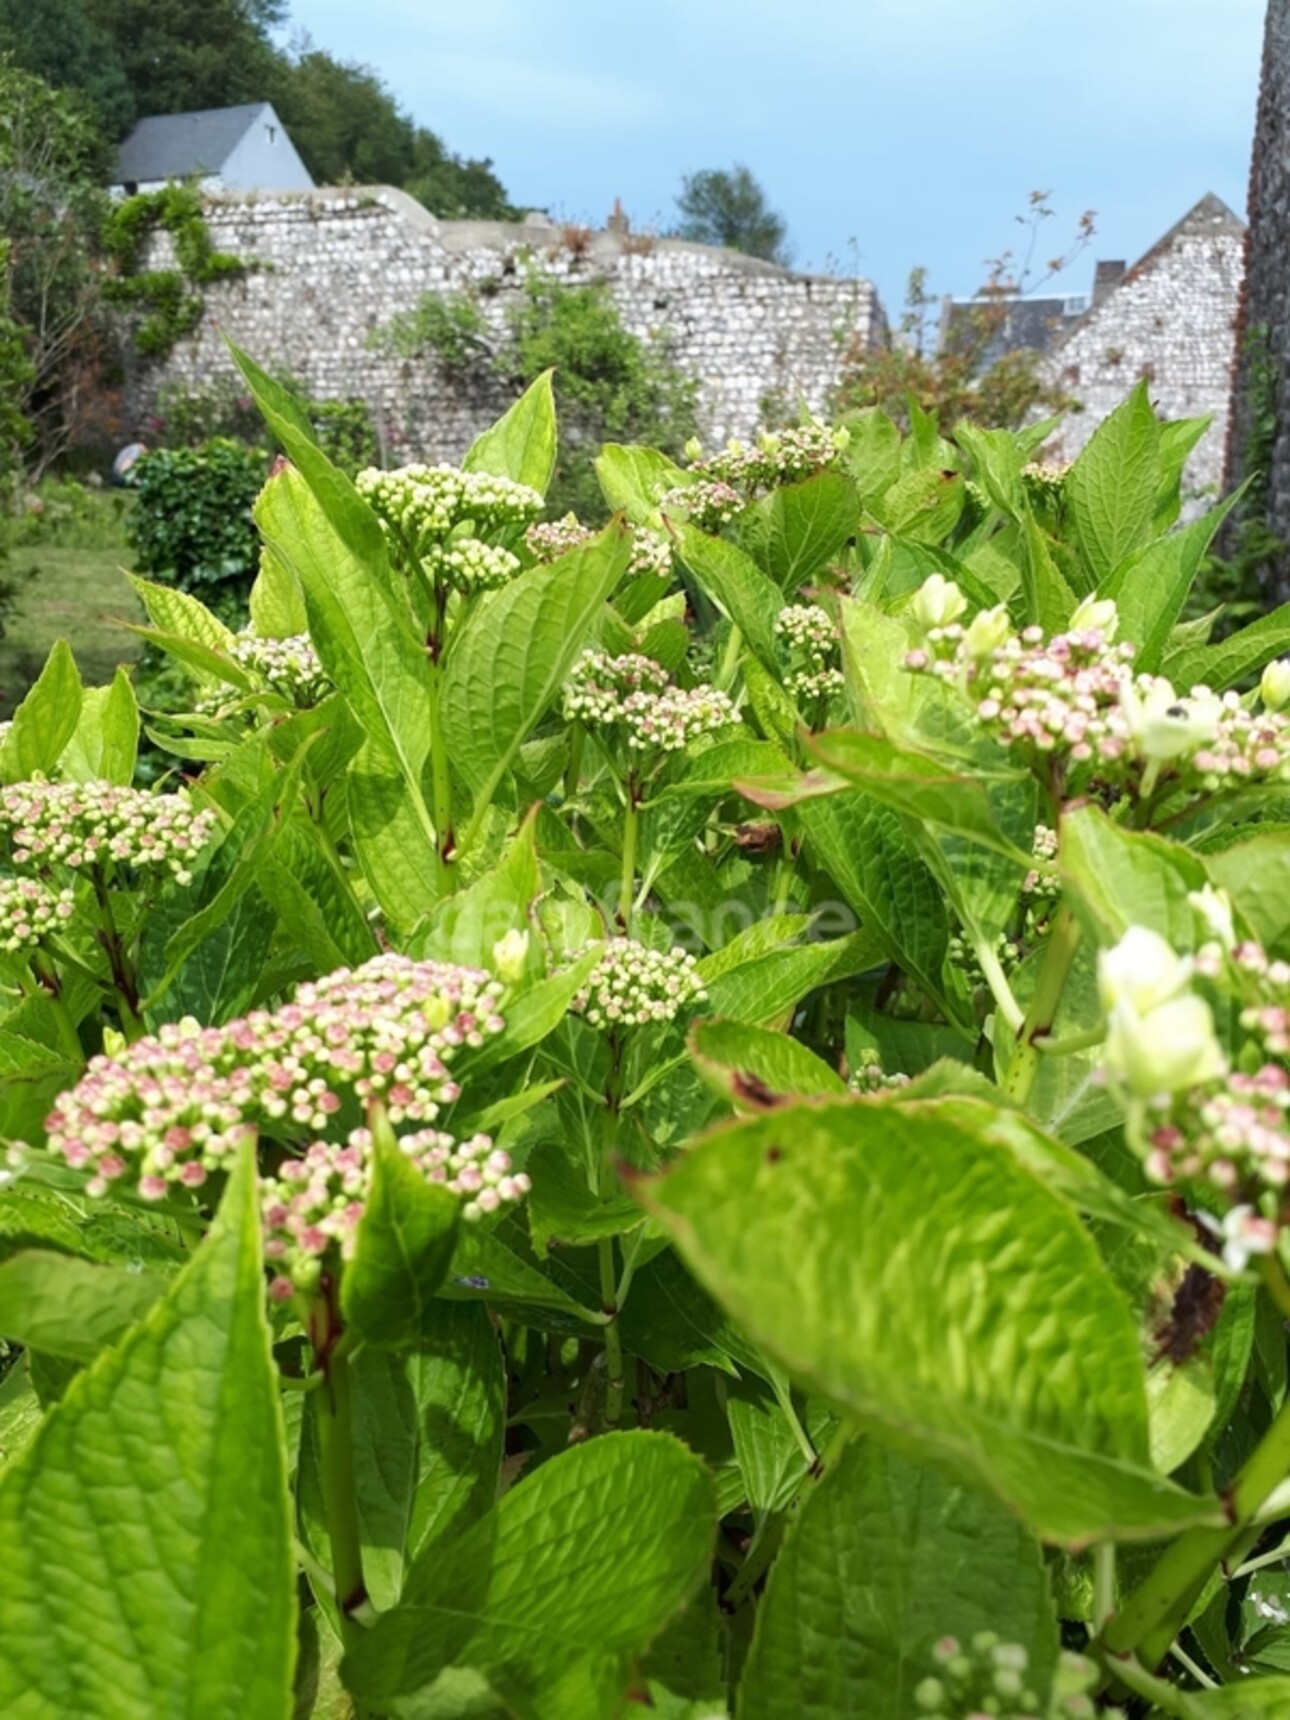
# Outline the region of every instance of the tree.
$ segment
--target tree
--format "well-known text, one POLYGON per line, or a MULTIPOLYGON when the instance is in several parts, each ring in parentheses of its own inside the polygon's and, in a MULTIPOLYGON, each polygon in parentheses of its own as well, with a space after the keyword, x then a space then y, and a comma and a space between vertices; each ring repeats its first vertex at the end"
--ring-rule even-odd
POLYGON ((19 409, 30 426, 37 474, 74 439, 79 415, 104 358, 100 278, 96 257, 106 201, 99 185, 105 147, 97 123, 77 95, 52 90, 42 79, 13 67, 0 66, 0 230, 7 242, 0 275, 0 300, 22 331, 25 381, 20 383, 19 409))
POLYGON ((764 191, 747 167, 737 164, 730 170, 705 170, 684 176, 676 202, 682 218, 676 230, 678 237, 699 243, 724 246, 784 266, 791 260, 791 248, 786 245, 787 227, 783 217, 769 208, 764 191))
POLYGON ((134 118, 134 98, 112 36, 88 17, 80 0, 42 0, 38 8, 28 0, 0 0, 0 52, 9 54, 17 66, 44 79, 52 88, 78 90, 95 109, 107 137, 121 136, 134 118))
POLYGON ((279 56, 267 32, 286 17, 283 0, 83 0, 86 16, 107 36, 125 72, 139 116, 176 113, 264 100, 279 56))

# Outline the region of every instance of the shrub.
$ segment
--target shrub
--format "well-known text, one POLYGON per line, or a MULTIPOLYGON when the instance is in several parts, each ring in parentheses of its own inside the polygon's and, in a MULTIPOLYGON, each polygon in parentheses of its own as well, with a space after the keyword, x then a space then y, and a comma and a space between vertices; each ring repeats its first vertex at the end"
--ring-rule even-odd
POLYGON ((164 449, 144 455, 136 465, 135 501, 130 520, 130 533, 140 571, 189 592, 201 592, 219 613, 243 614, 258 560, 258 541, 250 509, 264 481, 267 463, 263 452, 218 437, 194 449, 164 449))
POLYGON ((1 1450, 0 1710, 59 1715, 507 1714, 585 1720, 630 1714, 1046 1720, 1285 1713, 1290 1211, 1289 624, 1281 610, 1215 644, 1180 616, 1220 511, 1178 529, 1181 469, 1199 423, 1161 426, 1141 384, 1065 471, 1034 464, 1038 436, 863 412, 841 427, 808 422, 676 462, 648 446, 606 446, 597 469, 618 516, 600 533, 543 514, 557 455, 552 381, 544 375, 455 467, 415 465, 346 483, 311 440, 285 390, 242 361, 285 452, 257 505, 266 551, 242 632, 169 584, 143 587, 150 621, 195 685, 191 708, 149 722, 187 777, 173 793, 134 785, 139 716, 128 681, 88 690, 61 643, 0 743, 0 1137, 0 1341, 1 1450))

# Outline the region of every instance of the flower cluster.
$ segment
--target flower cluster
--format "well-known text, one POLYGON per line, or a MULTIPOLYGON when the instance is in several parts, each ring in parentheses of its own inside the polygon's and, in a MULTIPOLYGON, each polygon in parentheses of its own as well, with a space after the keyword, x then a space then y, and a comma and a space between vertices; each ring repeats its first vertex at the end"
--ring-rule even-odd
POLYGON ((1106 1079, 1125 1105, 1128 1138, 1143 1155, 1148 1176, 1160 1185, 1183 1185, 1203 1210, 1219 1207, 1224 1217, 1212 1221, 1229 1263, 1240 1268, 1250 1254, 1270 1251, 1286 1214, 1290 1164, 1290 964, 1270 959, 1256 943, 1236 941, 1230 910, 1221 895, 1207 888, 1191 897, 1200 921, 1215 936, 1193 956, 1178 956, 1158 934, 1136 927, 1099 959, 1099 988, 1109 1019, 1103 1058, 1106 1079), (1245 1043, 1232 1063, 1219 1045, 1211 1006, 1194 987, 1204 982, 1234 1000, 1245 1043))
POLYGON ((33 948, 68 921, 74 913, 74 893, 70 888, 55 892, 39 881, 25 878, 0 878, 0 950, 10 954, 33 948))
POLYGON ((691 469, 707 480, 719 482, 751 494, 781 485, 799 482, 832 465, 849 444, 850 434, 844 429, 834 430, 818 420, 776 432, 761 432, 751 447, 733 438, 723 450, 705 458, 695 443, 687 447, 687 454, 693 454, 691 469))
POLYGON ((570 1006, 593 1026, 609 1031, 672 1021, 682 1009, 707 997, 693 957, 678 947, 662 952, 623 936, 607 939, 597 964, 570 1006))
POLYGON ((798 699, 826 699, 843 688, 844 680, 837 662, 840 641, 836 624, 825 610, 815 604, 794 604, 780 610, 775 621, 775 630, 789 645, 793 663, 785 680, 786 689, 798 699))
POLYGON ((440 581, 466 594, 497 588, 506 584, 519 572, 521 564, 518 557, 503 547, 490 545, 475 537, 466 536, 454 539, 446 548, 436 550, 426 557, 427 569, 433 579, 440 581))
POLYGON ((661 665, 637 653, 615 657, 603 652, 588 651, 576 663, 563 692, 566 717, 624 730, 627 747, 637 753, 679 751, 698 736, 737 722, 735 706, 725 694, 704 683, 688 690, 674 685, 661 665))
POLYGON ((1210 791, 1229 786, 1290 780, 1290 718, 1271 708, 1251 712, 1235 691, 1220 696, 1201 685, 1180 694, 1165 677, 1132 673, 1133 646, 1113 643, 1118 619, 1113 601, 1085 600, 1065 632, 1046 638, 1038 626, 1014 634, 1003 606, 979 613, 966 627, 959 621, 967 602, 954 584, 935 574, 916 595, 911 609, 928 643, 906 654, 906 667, 953 684, 974 703, 977 718, 1002 745, 1020 751, 1030 761, 1059 759, 1074 768, 1086 764, 1103 780, 1121 783, 1133 780, 1144 795, 1153 791, 1165 765, 1189 788, 1210 791))
POLYGON ((311 708, 321 702, 331 690, 332 685, 322 666, 310 637, 304 634, 278 638, 262 638, 251 628, 242 631, 235 637, 229 653, 239 664, 264 680, 272 692, 277 693, 299 709, 311 708))
POLYGON ((35 780, 0 787, 0 829, 8 838, 10 860, 17 867, 42 871, 54 865, 74 870, 110 865, 166 871, 182 885, 191 881, 191 862, 206 844, 216 826, 215 812, 194 809, 185 794, 157 794, 97 781, 82 783, 53 783, 35 780))
POLYGON ((430 465, 414 464, 390 472, 370 468, 359 473, 355 485, 375 512, 385 532, 393 538, 402 556, 420 560, 441 546, 457 526, 468 522, 478 531, 498 531, 527 524, 542 510, 543 499, 535 488, 489 473, 467 472, 447 464, 430 465))
POLYGON ((885 1074, 876 1050, 867 1047, 858 1057, 848 1079, 848 1087, 854 1093, 861 1095, 897 1090, 910 1084, 910 1076, 900 1072, 885 1074))
POLYGON ((703 478, 693 483, 675 487, 660 497, 659 506, 662 512, 682 512, 703 531, 715 532, 733 520, 746 505, 744 497, 730 483, 703 478))
MULTIPOLYGON (((955 1720, 1093 1720, 1099 1677, 1095 1664, 1084 1656, 1062 1651, 1046 1697, 1039 1694, 1028 1680, 1029 1654, 1023 1645, 1004 1641, 994 1631, 980 1631, 966 1645, 950 1635, 935 1642, 929 1655, 935 1671, 920 1681, 913 1690, 914 1712, 909 1718, 940 1716, 955 1720)), ((1113 1720, 1117 1711, 1110 1710, 1107 1720, 1113 1720)))
POLYGON ((99 1194, 121 1181, 147 1199, 163 1199, 171 1183, 199 1188, 253 1130, 287 1142, 323 1132, 346 1110, 380 1099, 393 1125, 432 1122, 460 1093, 448 1066, 462 1047, 477 1047, 505 1025, 496 1010, 502 986, 482 971, 384 954, 354 970, 342 970, 298 989, 292 1002, 274 1012, 258 1011, 218 1028, 202 1028, 190 1021, 166 1025, 117 1054, 93 1057, 76 1087, 58 1099, 47 1121, 48 1148, 90 1175, 89 1192, 99 1194))
MULTIPOLYGON (((539 562, 550 562, 593 539, 597 533, 580 522, 571 511, 557 521, 538 522, 530 526, 525 535, 526 546, 539 562)), ((632 551, 628 566, 628 576, 647 574, 670 578, 673 570, 672 551, 669 541, 659 533, 642 526, 631 526, 632 551)))
MULTIPOLYGON (((266 1258, 276 1272, 269 1293, 277 1301, 316 1287, 324 1258, 334 1246, 342 1260, 349 1259, 370 1188, 372 1164, 370 1131, 357 1127, 343 1144, 313 1141, 299 1157, 285 1157, 274 1175, 261 1178, 260 1189, 266 1258)), ((461 1218, 469 1224, 523 1198, 531 1186, 527 1175, 513 1172, 509 1155, 481 1133, 459 1143, 442 1131, 424 1130, 400 1138, 399 1149, 429 1180, 462 1197, 461 1218)))

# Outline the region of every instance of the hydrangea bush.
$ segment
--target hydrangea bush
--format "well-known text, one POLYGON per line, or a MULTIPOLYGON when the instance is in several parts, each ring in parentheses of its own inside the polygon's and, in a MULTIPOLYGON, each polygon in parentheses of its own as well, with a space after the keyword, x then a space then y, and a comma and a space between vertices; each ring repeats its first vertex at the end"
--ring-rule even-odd
POLYGON ((1043 465, 1047 425, 1015 435, 866 412, 669 458, 610 444, 596 462, 611 524, 543 517, 557 444, 548 377, 452 465, 339 473, 288 393, 238 360, 285 457, 256 502, 260 568, 241 632, 173 587, 137 580, 152 639, 189 679, 189 709, 140 713, 128 678, 88 689, 62 644, 0 739, 0 1533, 0 1706, 27 1715, 616 1717, 653 1712, 679 1720, 1033 1720, 1290 1714, 1290 822, 1290 617, 1278 610, 1218 642, 1182 613, 1222 512, 1179 523, 1179 475, 1201 424, 1161 424, 1140 387, 1067 469, 1043 465), (174 768, 147 790, 135 783, 141 719, 174 768))

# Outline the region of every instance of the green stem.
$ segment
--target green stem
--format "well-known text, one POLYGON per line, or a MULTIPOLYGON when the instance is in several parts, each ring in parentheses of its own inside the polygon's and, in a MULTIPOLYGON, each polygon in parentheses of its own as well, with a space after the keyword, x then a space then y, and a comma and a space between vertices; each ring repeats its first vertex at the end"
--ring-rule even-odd
POLYGON ((1094 1549, 1094 1589, 1093 1606, 1095 1630, 1100 1631, 1114 1613, 1116 1589, 1116 1551, 1115 1542, 1100 1542, 1094 1549))
MULTIPOLYGON (((615 1430, 621 1422, 625 1389, 625 1363, 618 1317, 620 1308, 614 1238, 610 1236, 598 1239, 597 1251, 602 1310, 607 1322, 604 1328, 606 1383, 604 1422, 607 1431, 615 1430)), ((622 1062, 621 1048, 615 1044, 611 1050, 612 1063, 606 1093, 596 1191, 602 1199, 607 1198, 614 1172, 620 1113, 622 1062)))
POLYGON ((990 989, 1000 1016, 1008 1030, 1015 1035, 1021 1032, 1024 1022, 1024 1016, 998 958, 997 952, 982 939, 973 938, 973 947, 978 963, 990 989))
POLYGON ((581 720, 576 719, 570 724, 569 735, 569 751, 564 780, 564 793, 566 801, 574 799, 579 789, 582 757, 585 739, 585 727, 581 720))
POLYGON ((624 935, 630 935, 635 891, 636 863, 639 838, 639 814, 635 776, 631 774, 627 783, 627 801, 624 817, 621 879, 617 917, 624 935))
POLYGON ((450 769, 441 721, 441 708, 443 673, 441 663, 433 656, 429 662, 431 721, 430 745, 432 778, 432 816, 435 828, 436 848, 441 884, 445 894, 451 893, 454 880, 451 864, 455 851, 450 769))
POLYGON ((313 1395, 317 1410, 321 1488, 332 1559, 332 1569, 342 1640, 350 1650, 363 1635, 354 1615, 368 1600, 362 1568, 361 1540, 354 1479, 351 1383, 348 1358, 342 1338, 321 1361, 326 1377, 323 1386, 313 1395))
POLYGON ((772 914, 779 915, 785 912, 789 905, 791 891, 796 869, 796 856, 791 841, 785 836, 783 850, 779 861, 772 910, 772 914))
POLYGON ((1196 1708, 1187 1695, 1175 1686, 1152 1675, 1137 1660, 1117 1658, 1104 1659, 1106 1670, 1133 1694, 1150 1699, 1154 1711, 1173 1716, 1178 1720, 1195 1720, 1196 1708))
POLYGON ((85 1055, 80 1043, 75 1024, 68 1009, 57 974, 52 965, 44 955, 38 952, 35 958, 35 970, 45 997, 50 1006, 61 1044, 71 1060, 79 1067, 85 1060, 85 1055))
POLYGON ((1040 1042, 1050 1035, 1081 937, 1079 925, 1069 908, 1063 906, 1055 917, 1034 993, 1019 1029, 1001 1086, 1004 1094, 1017 1103, 1024 1103, 1029 1095, 1041 1062, 1040 1042))
MULTIPOLYGON (((1143 1582, 1107 1626, 1103 1637, 1107 1648, 1118 1655, 1135 1650, 1148 1665, 1160 1664, 1184 1624, 1191 1608, 1214 1569, 1243 1541, 1247 1527, 1261 1506, 1290 1472, 1290 1397, 1282 1405, 1264 1437, 1222 1497, 1229 1521, 1220 1527, 1198 1527, 1183 1534, 1167 1548, 1143 1582)), ((1290 1293, 1275 1257, 1265 1259, 1262 1275, 1279 1304, 1290 1293)))

